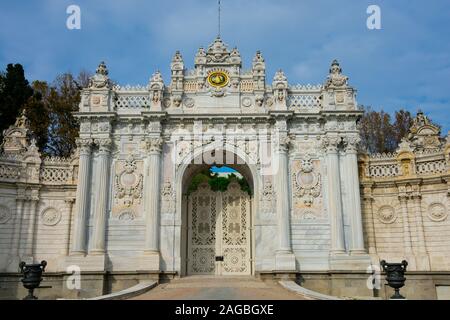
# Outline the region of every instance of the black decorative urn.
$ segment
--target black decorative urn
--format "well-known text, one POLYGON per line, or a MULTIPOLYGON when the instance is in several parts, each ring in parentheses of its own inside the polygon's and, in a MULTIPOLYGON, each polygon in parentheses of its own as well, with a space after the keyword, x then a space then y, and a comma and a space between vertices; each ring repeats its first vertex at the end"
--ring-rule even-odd
POLYGON ((408 262, 404 260, 400 263, 388 263, 384 260, 380 262, 384 272, 386 272, 386 279, 389 286, 395 290, 395 294, 390 299, 406 299, 400 293, 400 288, 404 287, 406 279, 405 274, 408 264, 408 262))
POLYGON ((23 285, 28 291, 28 295, 22 300, 37 300, 38 298, 34 296, 34 290, 39 287, 42 280, 42 274, 45 270, 47 263, 46 261, 43 261, 39 264, 31 264, 27 265, 25 262, 21 262, 19 265, 20 270, 23 275, 22 281, 23 285))

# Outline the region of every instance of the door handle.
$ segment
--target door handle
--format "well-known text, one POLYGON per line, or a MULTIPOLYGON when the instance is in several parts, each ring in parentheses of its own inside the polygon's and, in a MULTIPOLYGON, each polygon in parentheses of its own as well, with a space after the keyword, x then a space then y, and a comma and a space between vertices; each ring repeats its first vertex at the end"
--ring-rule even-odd
POLYGON ((215 259, 216 262, 223 262, 224 260, 224 256, 216 256, 215 259))

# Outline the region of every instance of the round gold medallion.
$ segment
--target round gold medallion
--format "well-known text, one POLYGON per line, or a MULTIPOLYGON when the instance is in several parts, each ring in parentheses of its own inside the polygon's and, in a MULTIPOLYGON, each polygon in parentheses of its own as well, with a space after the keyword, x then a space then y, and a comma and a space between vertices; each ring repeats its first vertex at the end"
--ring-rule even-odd
POLYGON ((219 71, 215 71, 217 72, 212 72, 208 77, 208 81, 210 85, 214 87, 221 88, 227 86, 229 82, 229 78, 227 74, 225 72, 219 71))

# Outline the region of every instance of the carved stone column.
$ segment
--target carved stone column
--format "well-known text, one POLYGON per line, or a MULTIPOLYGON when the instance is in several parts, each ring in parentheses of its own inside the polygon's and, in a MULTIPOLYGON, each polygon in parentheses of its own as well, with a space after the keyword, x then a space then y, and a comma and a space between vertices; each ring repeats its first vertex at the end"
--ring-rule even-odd
POLYGON ((288 168, 289 164, 289 157, 288 155, 290 142, 290 138, 284 133, 282 133, 280 138, 278 151, 276 155, 278 158, 278 170, 275 174, 276 196, 277 223, 278 225, 278 237, 279 241, 278 245, 278 249, 276 253, 276 271, 296 271, 296 262, 295 257, 292 251, 290 217, 290 202, 289 179, 289 172, 288 168))
POLYGON ((80 156, 79 161, 78 184, 77 190, 76 215, 73 241, 72 246, 72 254, 79 255, 84 255, 86 252, 86 244, 87 222, 89 203, 90 180, 91 154, 92 140, 88 139, 81 139, 77 141, 80 156))
POLYGON ((148 157, 145 164, 145 169, 144 188, 145 192, 144 199, 144 208, 146 216, 146 229, 145 252, 147 254, 159 254, 159 222, 160 200, 160 193, 161 156, 163 143, 163 139, 154 137, 148 140, 146 145, 148 154, 148 157))
POLYGON ((341 186, 339 166, 338 146, 340 141, 339 141, 338 137, 327 137, 324 141, 326 152, 326 160, 328 183, 328 202, 327 200, 328 211, 331 221, 331 255, 345 254, 344 232, 343 221, 341 197, 341 186))
POLYGON ((342 178, 345 178, 349 202, 349 211, 351 230, 350 253, 353 254, 365 254, 366 252, 364 245, 363 227, 362 223, 361 202, 360 186, 358 170, 357 147, 359 139, 355 137, 346 139, 346 154, 343 162, 347 176, 342 178))
POLYGON ((288 179, 289 175, 288 168, 288 151, 289 137, 285 141, 280 141, 280 146, 278 152, 278 162, 279 160, 278 171, 275 177, 276 183, 277 209, 278 223, 279 241, 278 252, 283 253, 291 253, 292 251, 290 232, 290 209, 289 204, 290 200, 289 193, 289 183, 288 179))
POLYGON ((97 165, 98 175, 98 183, 96 193, 96 197, 97 201, 95 210, 94 211, 94 224, 93 231, 92 248, 90 254, 105 254, 106 228, 106 223, 108 204, 110 163, 110 155, 112 142, 111 139, 100 139, 94 141, 99 147, 99 157, 97 165))

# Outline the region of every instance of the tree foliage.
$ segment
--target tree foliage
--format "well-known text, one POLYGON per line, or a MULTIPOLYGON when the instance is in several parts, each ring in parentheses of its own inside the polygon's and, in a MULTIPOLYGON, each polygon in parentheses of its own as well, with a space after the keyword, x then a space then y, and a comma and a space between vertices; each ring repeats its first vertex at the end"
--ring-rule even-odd
POLYGON ((0 75, 0 113, 1 117, 0 126, 0 138, 3 139, 3 131, 9 127, 10 125, 14 123, 23 106, 33 94, 33 90, 27 80, 26 80, 23 67, 19 64, 7 64, 6 72, 0 75))
POLYGON ((229 184, 233 181, 237 181, 240 185, 242 191, 246 192, 250 195, 253 195, 249 184, 245 178, 241 178, 234 174, 231 174, 226 177, 225 176, 221 176, 217 173, 214 173, 210 170, 206 169, 203 170, 195 176, 194 176, 188 189, 188 194, 195 192, 200 184, 207 182, 210 186, 212 191, 219 192, 225 192, 228 188, 229 184))
POLYGON ((0 111, 2 119, 0 126, 1 133, 14 123, 21 110, 25 110, 30 123, 30 128, 39 148, 44 155, 67 157, 71 155, 76 147, 75 140, 79 133, 79 125, 77 120, 72 114, 78 110, 81 97, 80 90, 88 86, 90 74, 82 70, 76 78, 70 73, 60 74, 52 84, 42 81, 34 81, 31 86, 25 78, 23 67, 19 64, 14 65, 9 64, 5 73, 0 73, 0 111))
POLYGON ((390 115, 382 110, 380 111, 374 111, 372 108, 368 107, 364 109, 364 114, 359 124, 360 132, 362 141, 361 142, 363 149, 370 153, 383 153, 394 152, 403 138, 406 137, 413 123, 413 117, 410 112, 402 109, 396 112, 393 120, 390 115))

